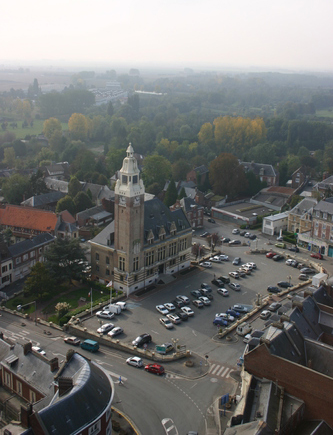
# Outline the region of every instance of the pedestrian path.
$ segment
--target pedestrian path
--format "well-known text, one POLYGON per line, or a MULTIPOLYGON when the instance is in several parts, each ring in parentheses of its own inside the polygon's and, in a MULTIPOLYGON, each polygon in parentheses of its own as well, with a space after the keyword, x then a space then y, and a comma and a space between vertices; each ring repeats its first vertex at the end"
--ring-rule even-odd
POLYGON ((212 364, 209 369, 208 371, 208 375, 215 377, 226 378, 226 379, 230 377, 230 373, 235 369, 225 366, 223 366, 219 364, 212 364))

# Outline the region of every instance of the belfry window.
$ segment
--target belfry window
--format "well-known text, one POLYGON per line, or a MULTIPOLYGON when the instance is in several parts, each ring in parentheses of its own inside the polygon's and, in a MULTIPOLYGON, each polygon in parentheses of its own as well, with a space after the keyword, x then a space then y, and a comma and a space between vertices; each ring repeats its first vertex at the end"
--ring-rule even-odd
POLYGON ((127 175, 122 175, 122 184, 127 184, 127 175))

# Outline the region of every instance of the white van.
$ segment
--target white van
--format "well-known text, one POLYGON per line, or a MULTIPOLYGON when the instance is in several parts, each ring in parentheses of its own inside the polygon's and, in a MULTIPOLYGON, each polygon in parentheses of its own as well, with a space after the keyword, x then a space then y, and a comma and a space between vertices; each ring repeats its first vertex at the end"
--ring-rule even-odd
POLYGON ((121 306, 120 307, 122 311, 127 309, 127 307, 126 302, 122 301, 118 301, 120 302, 116 302, 115 305, 121 306))
POLYGON ((243 322, 236 328, 236 333, 241 336, 244 336, 252 332, 252 327, 249 323, 243 322))
POLYGON ((102 309, 105 311, 110 311, 112 313, 116 314, 120 314, 121 312, 121 307, 117 304, 110 304, 106 306, 102 309))

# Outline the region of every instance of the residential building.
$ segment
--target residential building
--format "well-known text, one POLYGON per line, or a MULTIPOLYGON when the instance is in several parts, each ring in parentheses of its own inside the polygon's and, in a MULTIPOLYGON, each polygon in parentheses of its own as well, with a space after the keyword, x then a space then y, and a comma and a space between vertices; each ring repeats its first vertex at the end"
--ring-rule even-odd
MULTIPOLYGON (((98 364, 71 349, 67 353, 63 363, 59 366, 58 357, 50 359, 33 350, 31 341, 24 344, 6 342, 4 336, 0 332, 0 351, 1 357, 0 370, 1 390, 0 399, 3 405, 2 421, 15 420, 15 433, 28 434, 42 434, 49 433, 65 435, 75 434, 90 435, 95 434, 108 435, 112 434, 111 408, 114 395, 114 386, 111 376, 98 364)), ((8 425, 4 428, 11 434, 12 426, 8 425)))
POLYGON ((250 162, 240 162, 244 169, 245 173, 249 172, 253 172, 257 178, 259 178, 261 182, 266 182, 268 187, 269 186, 278 186, 279 180, 278 174, 275 170, 272 165, 268 164, 256 163, 254 161, 250 162))
POLYGON ((144 202, 145 192, 143 182, 140 178, 140 173, 132 146, 129 145, 115 188, 114 220, 91 241, 91 277, 104 283, 112 281, 115 289, 124 291, 127 295, 135 291, 155 283, 161 274, 170 274, 175 273, 190 266, 190 258, 192 235, 191 227, 183 210, 179 209, 172 211, 156 198, 144 202))
POLYGON ((79 227, 95 225, 100 226, 108 224, 113 219, 113 214, 105 210, 102 205, 99 205, 88 209, 76 214, 76 219, 79 227))
POLYGON ((307 180, 307 172, 305 167, 302 166, 299 168, 292 174, 291 179, 291 186, 293 189, 297 189, 304 185, 306 185, 305 184, 307 180))
POLYGON ((209 171, 205 165, 201 165, 201 166, 196 167, 193 169, 188 173, 187 172, 186 178, 187 182, 192 181, 196 186, 201 185, 203 185, 208 178, 209 176, 209 171))
POLYGON ((54 191, 52 192, 51 192, 39 195, 33 196, 24 201, 19 205, 23 206, 37 208, 39 209, 55 211, 58 201, 64 197, 65 195, 66 194, 60 191, 54 191))
POLYGON ((182 208, 185 213, 188 220, 190 224, 192 229, 196 229, 203 228, 204 220, 204 208, 196 203, 195 200, 189 197, 185 197, 180 200, 175 201, 177 202, 169 209, 172 210, 182 208))
POLYGON ((114 198, 114 192, 109 189, 108 186, 104 185, 100 185, 91 183, 84 182, 83 184, 81 181, 82 187, 82 191, 86 193, 88 193, 89 190, 91 194, 91 198, 94 204, 99 205, 101 205, 103 199, 109 199, 114 198))
POLYGON ((263 205, 272 209, 280 212, 285 205, 290 202, 292 197, 295 192, 292 188, 280 186, 273 186, 266 188, 261 190, 261 191, 251 198, 251 203, 263 205))
POLYGON ((0 242, 0 289, 1 289, 10 284, 13 282, 13 262, 11 254, 5 242, 0 242))
POLYGON ((291 210, 289 211, 288 218, 288 231, 295 233, 303 233, 311 231, 312 224, 313 208, 317 204, 317 200, 313 198, 305 198, 300 202, 291 210))

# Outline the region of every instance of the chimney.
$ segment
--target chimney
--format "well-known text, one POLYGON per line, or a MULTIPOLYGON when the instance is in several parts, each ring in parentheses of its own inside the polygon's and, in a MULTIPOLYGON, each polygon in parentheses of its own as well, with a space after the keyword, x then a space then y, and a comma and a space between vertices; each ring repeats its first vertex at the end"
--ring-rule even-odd
POLYGON ((32 351, 32 343, 30 342, 26 342, 28 343, 25 343, 23 347, 24 353, 24 355, 26 355, 30 352, 32 351))
POLYGON ((298 301, 292 301, 292 308, 297 307, 302 313, 303 311, 303 303, 298 301))
POLYGON ((54 358, 49 361, 50 367, 50 371, 52 372, 59 369, 58 358, 56 357, 54 358))
POLYGON ((31 416, 33 412, 31 403, 28 404, 22 405, 21 406, 21 413, 20 411, 21 417, 21 424, 24 428, 28 428, 30 426, 29 424, 29 420, 30 414, 31 416))
POLYGON ((73 388, 73 379, 69 377, 59 377, 58 381, 59 389, 59 397, 61 397, 73 388))

